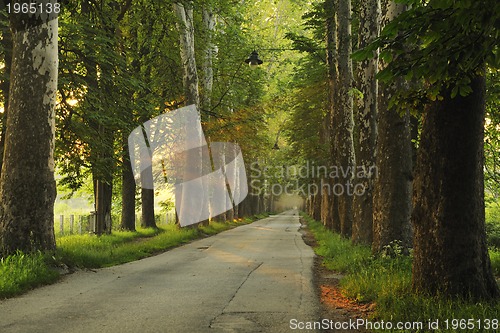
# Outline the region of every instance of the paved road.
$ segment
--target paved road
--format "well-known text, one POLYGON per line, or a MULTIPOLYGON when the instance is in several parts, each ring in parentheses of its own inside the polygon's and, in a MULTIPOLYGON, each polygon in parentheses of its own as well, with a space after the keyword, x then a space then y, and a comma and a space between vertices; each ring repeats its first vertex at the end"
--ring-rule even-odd
POLYGON ((289 322, 293 318, 300 320, 318 320, 318 301, 314 291, 312 279, 313 250, 303 243, 299 230, 300 224, 296 211, 289 211, 205 239, 199 240, 157 256, 112 268, 74 273, 64 278, 62 282, 35 290, 21 297, 0 302, 0 333, 19 332, 65 332, 114 332, 118 333, 141 332, 290 332, 289 322))

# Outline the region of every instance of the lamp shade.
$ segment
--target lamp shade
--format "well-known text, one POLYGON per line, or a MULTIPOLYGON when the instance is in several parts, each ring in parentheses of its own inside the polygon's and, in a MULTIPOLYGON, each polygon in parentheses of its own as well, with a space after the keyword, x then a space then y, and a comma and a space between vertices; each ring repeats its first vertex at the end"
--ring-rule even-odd
POLYGON ((253 51, 250 55, 248 59, 245 60, 245 62, 249 64, 250 67, 257 67, 257 66, 262 64, 263 62, 260 58, 259 60, 258 53, 255 51, 253 51))

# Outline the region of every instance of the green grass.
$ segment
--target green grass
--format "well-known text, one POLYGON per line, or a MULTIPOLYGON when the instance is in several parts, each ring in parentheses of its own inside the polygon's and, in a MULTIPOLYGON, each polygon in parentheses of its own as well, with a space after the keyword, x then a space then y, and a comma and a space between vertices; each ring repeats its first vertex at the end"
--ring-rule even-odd
MULTIPOLYGON (((389 321, 395 324, 399 322, 424 322, 424 330, 410 330, 414 332, 429 332, 428 325, 428 319, 441 321, 440 328, 433 332, 454 332, 465 331, 459 327, 461 322, 453 322, 459 326, 453 328, 451 319, 474 319, 475 329, 467 329, 466 332, 484 332, 478 328, 478 320, 497 319, 500 312, 500 301, 494 304, 486 303, 475 303, 465 300, 457 299, 453 300, 436 297, 428 297, 411 293, 411 257, 398 255, 394 258, 374 258, 367 247, 354 245, 349 241, 325 229, 322 224, 304 215, 308 226, 315 236, 318 244, 314 251, 323 257, 324 264, 327 268, 347 274, 339 283, 343 294, 348 297, 363 302, 370 302, 375 304, 375 311, 368 320, 375 321, 389 321), (445 319, 449 320, 449 326, 446 330, 445 319)), ((500 275, 500 251, 491 249, 490 253, 492 264, 495 274, 500 275)), ((410 332, 402 330, 399 332, 410 332)))
POLYGON ((0 299, 15 296, 35 287, 57 281, 60 273, 54 268, 63 264, 73 268, 99 268, 112 266, 144 258, 183 244, 195 239, 212 235, 239 225, 248 223, 267 216, 267 213, 250 218, 241 219, 226 223, 212 222, 207 226, 203 226, 188 228, 180 228, 171 224, 155 229, 139 229, 135 232, 116 231, 109 235, 96 236, 92 235, 72 235, 56 237, 57 249, 55 254, 28 254, 18 253, 0 260, 0 299))
POLYGON ((13 296, 35 287, 54 282, 58 279, 59 273, 49 267, 50 257, 41 253, 29 254, 25 254, 19 253, 0 259, 0 298, 5 298, 13 296))
POLYGON ((490 249, 489 254, 490 254, 490 258, 493 271, 496 276, 500 276, 500 249, 490 249))
POLYGON ((161 251, 187 242, 196 238, 199 234, 197 228, 187 229, 183 228, 179 230, 174 224, 156 229, 139 229, 135 232, 118 231, 108 235, 97 236, 93 235, 74 235, 57 238, 57 247, 56 260, 62 262, 69 266, 75 266, 79 268, 96 268, 107 267, 140 259, 161 251))

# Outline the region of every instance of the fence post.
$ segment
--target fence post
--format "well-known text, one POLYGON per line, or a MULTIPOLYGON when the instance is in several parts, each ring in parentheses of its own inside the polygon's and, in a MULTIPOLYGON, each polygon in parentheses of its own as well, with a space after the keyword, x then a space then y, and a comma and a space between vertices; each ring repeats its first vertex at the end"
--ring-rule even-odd
POLYGON ((82 215, 80 215, 79 222, 79 234, 82 235, 82 228, 84 216, 82 215))
POLYGON ((73 234, 74 222, 74 215, 70 215, 70 234, 73 234))
POLYGON ((64 215, 60 215, 60 235, 64 235, 64 215))

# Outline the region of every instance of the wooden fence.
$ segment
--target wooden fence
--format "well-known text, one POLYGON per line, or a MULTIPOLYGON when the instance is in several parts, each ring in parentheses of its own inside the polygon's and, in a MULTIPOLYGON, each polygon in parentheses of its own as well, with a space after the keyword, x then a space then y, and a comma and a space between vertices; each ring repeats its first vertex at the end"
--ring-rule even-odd
MULTIPOLYGON (((56 235, 60 236, 93 233, 94 231, 93 224, 94 226, 93 220, 94 216, 93 214, 83 215, 72 215, 60 215, 55 218, 55 229, 56 235)), ((175 223, 175 211, 164 213, 156 215, 156 221, 158 225, 165 225, 171 223, 175 223)), ((136 223, 140 224, 141 215, 136 214, 136 223)), ((113 226, 115 227, 119 225, 119 221, 115 221, 113 218, 113 226)))

